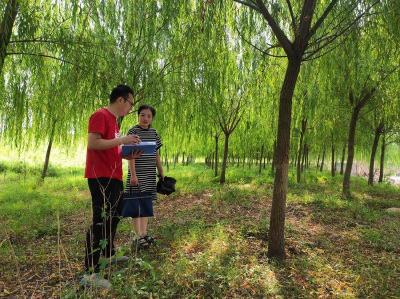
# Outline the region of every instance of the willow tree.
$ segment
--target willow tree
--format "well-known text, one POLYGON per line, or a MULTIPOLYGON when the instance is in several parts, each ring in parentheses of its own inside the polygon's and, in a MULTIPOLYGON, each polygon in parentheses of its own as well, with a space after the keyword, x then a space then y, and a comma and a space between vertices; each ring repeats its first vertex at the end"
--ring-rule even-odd
POLYGON ((8 0, 6 5, 4 8, 4 12, 1 20, 0 29, 0 74, 3 68, 5 58, 7 54, 7 48, 10 42, 12 32, 18 11, 19 4, 17 0, 8 0))
POLYGON ((387 88, 388 78, 398 70, 399 66, 395 58, 397 55, 397 46, 391 42, 386 43, 385 48, 381 47, 381 40, 376 38, 373 33, 380 32, 379 22, 375 22, 363 27, 358 28, 358 32, 352 36, 352 44, 346 47, 347 53, 347 58, 351 60, 347 64, 345 76, 347 79, 348 98, 351 109, 351 117, 348 130, 348 153, 346 167, 343 180, 342 194, 344 198, 351 198, 350 179, 354 156, 356 129, 357 123, 361 114, 368 105, 374 105, 374 99, 377 94, 387 88), (363 61, 362 65, 359 61, 363 61))
MULTIPOLYGON (((5 95, 0 101, 0 119, 2 127, 1 134, 6 141, 21 148, 33 141, 37 144, 43 141, 48 141, 43 174, 45 176, 53 141, 65 146, 77 139, 82 140, 86 134, 87 118, 98 107, 107 103, 109 90, 118 83, 124 82, 133 86, 137 92, 138 100, 150 102, 159 102, 164 85, 164 78, 170 72, 181 51, 171 56, 168 52, 171 42, 169 30, 175 25, 174 20, 175 6, 164 8, 161 15, 157 1, 136 2, 94 3, 90 1, 60 1, 55 4, 41 2, 20 4, 13 31, 8 43, 1 88, 5 95)), ((175 46, 183 52, 182 43, 175 46)))
MULTIPOLYGON (((345 1, 341 3, 337 0, 326 1, 326 3, 319 3, 315 0, 305 0, 301 3, 293 3, 289 0, 286 1, 285 11, 281 2, 267 5, 263 0, 234 0, 237 2, 243 4, 262 16, 272 30, 273 36, 263 31, 267 37, 267 44, 254 46, 268 55, 288 58, 288 64, 280 95, 276 163, 276 168, 270 224, 268 255, 284 259, 285 254, 284 245, 284 228, 286 199, 288 180, 288 161, 290 138, 292 99, 302 62, 316 58, 329 48, 339 37, 344 35, 355 22, 361 18, 370 10, 369 1, 345 1), (354 8, 360 7, 359 14, 353 15, 354 8), (282 48, 284 53, 280 52, 278 48, 282 48), (265 45, 267 49, 262 49, 265 45)), ((379 3, 376 0, 373 4, 379 3)))

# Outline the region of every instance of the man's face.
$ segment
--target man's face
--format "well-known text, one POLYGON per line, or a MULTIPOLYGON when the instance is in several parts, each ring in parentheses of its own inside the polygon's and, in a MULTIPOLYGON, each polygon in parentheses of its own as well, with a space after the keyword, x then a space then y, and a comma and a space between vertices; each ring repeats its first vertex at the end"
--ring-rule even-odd
POLYGON ((124 116, 128 114, 130 112, 134 105, 134 98, 132 94, 128 94, 130 95, 126 98, 121 98, 122 102, 122 116, 124 116))

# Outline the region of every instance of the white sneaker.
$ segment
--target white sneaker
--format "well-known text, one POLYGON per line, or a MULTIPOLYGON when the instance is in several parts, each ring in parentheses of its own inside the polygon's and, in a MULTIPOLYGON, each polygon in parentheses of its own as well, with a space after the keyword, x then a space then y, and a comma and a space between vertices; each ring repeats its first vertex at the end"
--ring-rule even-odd
POLYGON ((109 289, 111 288, 111 284, 108 280, 103 278, 99 273, 94 273, 92 274, 87 274, 83 275, 83 277, 80 281, 80 285, 84 287, 89 287, 102 288, 109 289))

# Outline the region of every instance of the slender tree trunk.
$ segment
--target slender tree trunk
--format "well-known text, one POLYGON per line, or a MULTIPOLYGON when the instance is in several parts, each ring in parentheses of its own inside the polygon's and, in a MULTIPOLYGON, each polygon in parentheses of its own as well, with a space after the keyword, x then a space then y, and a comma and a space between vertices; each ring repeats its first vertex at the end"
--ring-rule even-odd
POLYGON ((165 157, 166 163, 165 163, 167 168, 167 172, 169 172, 169 162, 167 152, 167 150, 165 150, 165 157))
POLYGON ((382 134, 384 127, 384 123, 382 122, 380 122, 378 126, 375 130, 375 134, 371 152, 370 162, 368 180, 368 185, 373 185, 374 177, 374 165, 375 157, 379 141, 380 135, 382 134))
MULTIPOLYGON (((343 187, 342 194, 343 192, 343 197, 347 198, 351 198, 350 187, 350 180, 352 167, 354 156, 355 135, 356 131, 356 127, 358 119, 359 114, 361 110, 373 95, 376 89, 375 88, 368 91, 363 89, 363 95, 354 107, 353 109, 352 116, 350 121, 348 139, 348 152, 346 166, 343 181, 343 187)), ((353 94, 350 91, 349 100, 350 98, 350 104, 354 102, 353 94)))
POLYGON ((214 171, 215 169, 214 175, 215 177, 218 176, 218 159, 219 161, 218 157, 219 159, 218 147, 219 135, 216 134, 215 137, 215 161, 214 166, 215 164, 215 168, 214 171))
POLYGON ((304 135, 306 130, 307 124, 307 120, 306 118, 301 120, 301 127, 299 144, 297 158, 296 166, 297 172, 296 170, 297 176, 297 183, 300 183, 301 177, 301 164, 300 166, 302 158, 303 143, 304 135))
POLYGON ((323 147, 322 157, 320 167, 320 171, 322 172, 323 170, 325 157, 326 149, 325 144, 323 147))
POLYGON ((344 163, 346 148, 346 143, 344 143, 342 153, 341 164, 340 173, 342 176, 344 168, 344 163))
POLYGON ((300 166, 301 172, 303 172, 305 168, 305 164, 307 152, 307 144, 304 144, 303 148, 303 152, 301 162, 301 168, 300 166))
POLYGON ((267 168, 266 167, 266 156, 264 156, 263 159, 263 169, 267 168))
POLYGON ((334 138, 332 133, 331 144, 331 175, 334 177, 336 173, 336 169, 335 156, 335 151, 334 138))
POLYGON ((227 165, 228 151, 229 133, 224 132, 225 138, 224 146, 223 161, 221 169, 220 184, 224 184, 225 182, 225 177, 227 165))
POLYGON ((383 182, 384 170, 384 161, 385 157, 386 139, 386 135, 384 131, 382 138, 381 150, 380 163, 380 170, 379 179, 379 183, 381 183, 383 182))
POLYGON ((261 150, 260 158, 259 163, 259 174, 261 174, 262 166, 262 161, 264 153, 264 145, 262 145, 261 150))
POLYGON ((276 168, 274 182, 273 194, 268 241, 268 257, 285 258, 285 240, 284 236, 286 199, 288 184, 288 166, 290 142, 291 115, 292 111, 292 99, 301 64, 301 60, 292 58, 288 60, 288 64, 280 96, 278 124, 277 143, 277 147, 275 157, 276 168))
POLYGON ((18 0, 9 0, 5 8, 3 17, 2 21, 0 25, 0 73, 2 73, 5 58, 7 54, 7 48, 9 44, 11 37, 12 32, 18 11, 18 0))
POLYGON ((276 159, 276 155, 277 147, 276 140, 274 141, 273 152, 272 158, 271 169, 271 173, 274 174, 275 170, 276 159))
POLYGON ((319 169, 320 153, 318 153, 317 162, 317 169, 319 169))
POLYGON ((45 158, 44 164, 41 176, 41 178, 43 181, 47 174, 50 157, 50 155, 54 138, 55 129, 56 121, 53 121, 48 145, 45 158))
POLYGON ((308 169, 309 167, 309 147, 310 146, 306 145, 306 149, 305 162, 305 168, 308 169))
POLYGON ((347 161, 344 175, 343 186, 343 193, 344 197, 348 198, 351 196, 350 191, 350 179, 354 155, 355 134, 358 117, 359 113, 359 109, 354 108, 353 111, 350 123, 348 137, 348 150, 347 161))

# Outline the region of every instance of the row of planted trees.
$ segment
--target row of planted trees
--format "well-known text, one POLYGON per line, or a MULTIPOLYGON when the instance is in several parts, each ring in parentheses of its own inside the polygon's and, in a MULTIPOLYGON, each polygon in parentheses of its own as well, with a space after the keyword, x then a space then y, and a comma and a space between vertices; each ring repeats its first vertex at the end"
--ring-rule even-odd
MULTIPOLYGON (((72 147, 86 139, 87 117, 97 108, 107 104, 107 96, 112 87, 122 82, 133 86, 137 103, 149 103, 157 108, 157 116, 154 123, 164 140, 163 154, 167 162, 178 163, 180 154, 185 164, 199 157, 205 158, 217 174, 220 168, 220 183, 226 182, 226 165, 250 165, 251 160, 258 161, 259 172, 267 163, 272 165, 275 175, 268 250, 271 256, 284 257, 284 225, 289 163, 295 164, 298 182, 304 169, 314 162, 322 169, 330 156, 332 175, 335 175, 338 156, 344 173, 343 196, 350 197, 350 176, 356 150, 370 153, 370 182, 380 138, 382 162, 387 144, 398 142, 400 121, 398 57, 400 6, 399 1, 349 0, 264 1, 260 0, 227 1, 122 1, 101 2, 64 0, 53 3, 8 0, 0 4, 2 15, 0 35, 0 69, 2 74, 0 88, 0 132, 2 141, 22 149, 47 142, 44 177, 53 145, 72 147)), ((122 131, 136 123, 135 113, 122 121, 122 131)))

